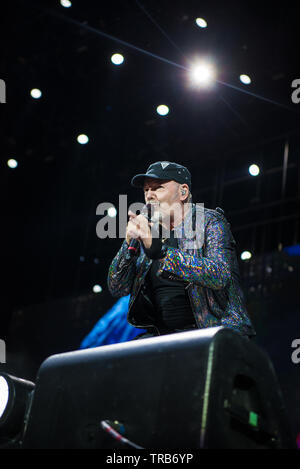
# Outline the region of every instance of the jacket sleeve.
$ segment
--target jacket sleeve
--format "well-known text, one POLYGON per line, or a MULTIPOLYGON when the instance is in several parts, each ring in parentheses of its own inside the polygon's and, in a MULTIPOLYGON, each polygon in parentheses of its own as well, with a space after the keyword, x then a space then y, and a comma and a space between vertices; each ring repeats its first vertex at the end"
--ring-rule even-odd
POLYGON ((205 229, 204 240, 203 257, 198 257, 186 253, 180 249, 168 248, 166 252, 166 256, 162 259, 158 275, 165 277, 180 279, 216 290, 225 288, 232 275, 233 255, 235 248, 235 242, 231 233, 230 226, 225 218, 220 215, 211 215, 205 229))
POLYGON ((108 276, 107 280, 108 288, 113 297, 121 297, 130 294, 136 273, 136 256, 130 259, 126 259, 126 255, 128 246, 126 240, 124 240, 120 249, 114 258, 110 265, 108 272, 108 276))

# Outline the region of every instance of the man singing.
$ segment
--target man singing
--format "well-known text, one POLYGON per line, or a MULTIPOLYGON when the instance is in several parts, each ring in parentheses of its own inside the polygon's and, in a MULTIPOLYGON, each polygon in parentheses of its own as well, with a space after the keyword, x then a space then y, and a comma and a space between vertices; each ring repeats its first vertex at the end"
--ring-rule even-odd
POLYGON ((148 330, 136 338, 144 338, 194 329, 221 326, 231 328, 250 338, 256 334, 246 311, 240 280, 236 251, 236 244, 227 221, 221 209, 207 209, 192 203, 191 184, 191 175, 186 167, 172 162, 162 161, 151 164, 145 174, 137 174, 131 181, 132 186, 143 188, 145 203, 151 207, 151 219, 143 213, 138 215, 130 211, 125 240, 110 266, 108 276, 108 287, 114 298, 130 294, 129 306, 127 320, 132 326, 148 330), (136 241, 137 254, 132 255, 132 240, 136 241))

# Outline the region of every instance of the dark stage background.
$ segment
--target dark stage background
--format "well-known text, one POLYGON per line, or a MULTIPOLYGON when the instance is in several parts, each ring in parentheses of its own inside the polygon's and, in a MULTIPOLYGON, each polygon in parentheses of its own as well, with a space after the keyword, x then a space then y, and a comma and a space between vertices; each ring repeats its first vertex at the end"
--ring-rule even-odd
POLYGON ((156 1, 152 0, 97 2, 78 0, 69 8, 63 8, 58 1, 18 1, 1 4, 1 29, 0 79, 6 83, 6 103, 0 103, 0 182, 2 241, 1 257, 2 279, 0 338, 6 340, 7 362, 0 367, 19 376, 33 380, 42 361, 51 354, 77 349, 84 337, 114 303, 106 287, 107 269, 121 243, 120 239, 99 239, 96 234, 98 203, 111 202, 118 210, 119 194, 127 194, 129 203, 143 200, 143 193, 129 186, 130 179, 157 160, 175 161, 188 167, 192 173, 194 202, 203 202, 207 208, 223 207, 237 243, 241 273, 249 314, 257 331, 256 342, 268 352, 276 369, 295 436, 300 432, 300 365, 292 362, 292 341, 300 337, 299 250, 300 150, 300 104, 292 101, 292 82, 299 77, 297 44, 299 11, 292 2, 267 7, 240 2, 156 1), (195 57, 210 57, 217 69, 217 81, 211 89, 196 89, 188 86, 187 71, 195 57), (112 53, 124 54, 124 63, 116 67, 110 60, 112 53), (160 104, 168 104, 170 111, 166 117, 158 115, 155 108, 160 104), (197 16, 207 19, 208 27, 202 30, 194 23, 197 16), (255 178, 248 173, 248 166, 255 163, 261 171, 255 178), (29 93, 33 87, 42 90, 41 99, 33 99, 29 93), (86 146, 77 143, 79 133, 90 137, 86 146), (244 72, 253 80, 245 86, 238 78, 244 72), (12 157, 19 162, 15 169, 8 167, 7 162, 12 157), (246 249, 253 255, 244 261, 239 257, 246 249), (102 287, 101 293, 93 293, 95 283, 102 287))

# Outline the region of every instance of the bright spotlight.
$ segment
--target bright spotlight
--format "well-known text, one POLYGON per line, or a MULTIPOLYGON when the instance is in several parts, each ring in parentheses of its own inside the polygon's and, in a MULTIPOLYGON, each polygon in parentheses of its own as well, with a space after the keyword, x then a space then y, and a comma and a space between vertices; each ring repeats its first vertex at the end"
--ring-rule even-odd
POLYGON ((16 168, 18 166, 18 162, 14 159, 9 159, 7 162, 8 167, 10 167, 12 169, 16 168))
POLYGON ((35 99, 39 99, 42 95, 42 94, 41 90, 34 88, 36 89, 32 89, 30 92, 31 96, 35 99))
POLYGON ((165 105, 159 105, 156 110, 159 115, 164 116, 168 114, 169 112, 169 107, 165 105))
POLYGON ((60 0, 60 3, 63 7, 68 8, 72 6, 72 5, 71 1, 67 0, 60 0))
POLYGON ((113 218, 116 217, 117 213, 117 211, 115 207, 110 207, 108 210, 108 216, 113 218))
POLYGON ((247 84, 247 85, 251 83, 251 80, 249 76, 244 74, 241 74, 240 76, 240 80, 243 84, 247 84))
POLYGON ((4 376, 0 376, 0 420, 5 410, 6 409, 9 396, 9 389, 7 381, 4 376))
POLYGON ((208 86, 212 84, 214 80, 215 76, 215 72, 213 67, 209 64, 205 63, 200 63, 192 66, 190 70, 190 76, 191 80, 194 85, 204 86, 208 86))
POLYGON ((102 287, 99 285, 94 285, 93 287, 93 291, 94 293, 98 293, 102 292, 102 287))
POLYGON ((88 143, 89 139, 85 134, 80 134, 77 138, 78 143, 83 144, 84 144, 88 143))
POLYGON ((207 27, 207 23, 205 19, 201 18, 196 18, 196 20, 195 21, 197 25, 201 28, 205 28, 207 27))
POLYGON ((259 167, 255 164, 251 164, 253 165, 250 165, 248 170, 250 174, 250 175, 255 176, 257 176, 258 175, 260 171, 259 167))
POLYGON ((122 55, 118 53, 112 55, 111 60, 113 64, 118 65, 122 64, 124 62, 124 58, 123 55, 122 55))
POLYGON ((35 387, 35 384, 29 381, 1 372, 0 375, 0 437, 10 438, 20 433, 24 425, 25 414, 30 398, 35 387))
POLYGON ((243 260, 247 260, 251 258, 252 256, 251 252, 247 251, 243 251, 241 254, 241 259, 243 260))

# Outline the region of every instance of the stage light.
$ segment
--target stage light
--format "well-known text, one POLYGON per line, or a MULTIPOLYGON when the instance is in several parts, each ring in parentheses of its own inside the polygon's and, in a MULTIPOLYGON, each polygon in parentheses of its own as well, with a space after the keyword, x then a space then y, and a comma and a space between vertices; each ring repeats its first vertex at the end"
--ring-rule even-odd
POLYGON ((250 84, 251 82, 251 80, 249 76, 244 74, 241 74, 240 77, 240 81, 244 84, 250 84))
POLYGON ((201 28, 205 28, 207 27, 207 23, 205 19, 201 18, 196 18, 196 20, 195 21, 197 25, 201 28))
POLYGON ((18 166, 18 162, 14 159, 9 159, 7 162, 8 167, 10 167, 12 169, 16 168, 18 166))
POLYGON ((113 54, 111 58, 111 62, 115 65, 119 65, 123 63, 124 62, 124 58, 123 55, 122 55, 118 53, 114 54, 113 54))
POLYGON ((60 0, 60 3, 63 7, 68 8, 72 6, 72 5, 71 1, 67 0, 60 0))
POLYGON ((251 164, 253 165, 250 165, 248 170, 251 176, 256 176, 258 175, 260 171, 259 167, 255 164, 251 164))
POLYGON ((89 139, 85 134, 80 134, 77 138, 78 143, 83 144, 84 144, 88 143, 89 139))
POLYGON ((243 260, 247 260, 251 258, 252 256, 251 252, 247 251, 243 251, 241 254, 241 259, 243 260))
POLYGON ((35 383, 1 372, 0 375, 0 434, 1 438, 9 439, 21 433, 24 425, 26 412, 31 394, 35 387, 35 383))
POLYGON ((108 210, 108 216, 113 218, 116 217, 117 213, 117 211, 115 207, 110 207, 108 210))
POLYGON ((93 291, 94 293, 98 293, 102 292, 102 287, 99 285, 94 285, 93 287, 93 291))
POLYGON ((208 63, 204 62, 202 62, 193 65, 190 70, 190 76, 191 82, 195 85, 206 87, 210 86, 214 81, 215 75, 215 71, 212 65, 208 63))
POLYGON ((31 96, 35 99, 39 99, 42 95, 42 94, 41 90, 34 88, 36 89, 32 89, 30 92, 31 96))
POLYGON ((169 107, 165 105, 159 105, 156 110, 159 115, 164 116, 168 114, 169 112, 169 107))
POLYGON ((8 399, 9 395, 9 390, 7 381, 4 376, 0 376, 0 420, 7 406, 8 399))

